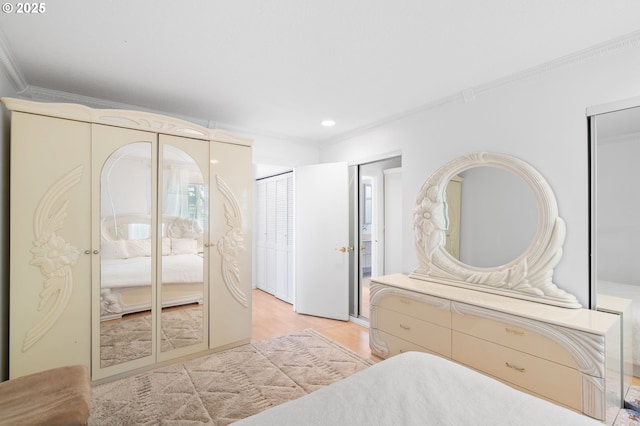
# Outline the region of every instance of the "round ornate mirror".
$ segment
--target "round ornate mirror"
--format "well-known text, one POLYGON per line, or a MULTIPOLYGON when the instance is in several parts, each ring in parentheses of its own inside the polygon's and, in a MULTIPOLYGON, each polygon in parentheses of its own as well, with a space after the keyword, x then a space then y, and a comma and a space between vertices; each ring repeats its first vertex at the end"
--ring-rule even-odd
POLYGON ((531 189, 521 177, 509 171, 497 167, 479 166, 464 170, 447 183, 446 194, 446 212, 448 220, 447 241, 445 246, 448 253, 463 263, 477 267, 496 267, 509 263, 525 251, 533 240, 537 229, 538 217, 537 201, 531 189))
POLYGON ((577 308, 582 307, 574 296, 560 289, 552 282, 553 270, 561 258, 565 232, 565 222, 559 217, 555 196, 545 179, 530 165, 514 157, 502 154, 480 152, 460 157, 446 164, 429 177, 418 193, 414 214, 414 229, 419 266, 412 272, 411 277, 521 298, 566 307, 577 308), (459 248, 460 258, 456 256, 455 244, 450 239, 456 235, 455 227, 459 225, 460 240, 464 239, 464 215, 471 216, 468 232, 481 234, 474 239, 488 244, 475 251, 490 255, 487 261, 467 256, 463 253, 472 243, 467 241, 459 248), (477 187, 470 187, 476 205, 488 207, 483 213, 467 212, 462 204, 463 196, 457 202, 454 187, 467 179, 481 186, 492 186, 489 192, 480 191, 477 187), (502 245, 513 247, 506 254, 496 255, 502 245), (470 264, 465 262, 466 258, 473 259, 470 264))

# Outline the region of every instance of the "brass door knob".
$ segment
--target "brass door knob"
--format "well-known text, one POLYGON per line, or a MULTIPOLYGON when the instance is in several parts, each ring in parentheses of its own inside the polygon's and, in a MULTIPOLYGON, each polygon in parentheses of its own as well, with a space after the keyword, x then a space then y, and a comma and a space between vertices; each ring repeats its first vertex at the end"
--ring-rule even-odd
POLYGON ((334 250, 344 253, 348 251, 354 251, 354 246, 344 247, 345 246, 337 248, 334 250))

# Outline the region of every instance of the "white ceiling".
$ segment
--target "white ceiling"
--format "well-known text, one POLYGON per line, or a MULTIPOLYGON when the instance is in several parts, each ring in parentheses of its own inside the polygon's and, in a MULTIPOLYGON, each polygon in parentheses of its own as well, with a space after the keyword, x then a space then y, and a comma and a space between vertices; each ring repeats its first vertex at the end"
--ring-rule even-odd
POLYGON ((640 1, 634 0, 316 0, 213 0, 205 1, 111 0, 105 1, 69 0, 45 3, 46 11, 39 15, 0 14, 0 38, 13 69, 18 85, 71 93, 203 121, 209 125, 317 143, 337 139, 468 90, 640 30, 640 1), (327 117, 338 121, 334 128, 323 128, 319 122, 327 117))

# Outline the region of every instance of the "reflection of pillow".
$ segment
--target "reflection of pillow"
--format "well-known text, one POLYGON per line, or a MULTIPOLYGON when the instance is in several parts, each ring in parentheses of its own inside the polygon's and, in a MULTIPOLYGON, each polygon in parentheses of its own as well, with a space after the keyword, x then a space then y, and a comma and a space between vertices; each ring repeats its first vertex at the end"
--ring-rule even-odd
POLYGON ((116 241, 102 240, 101 243, 101 257, 105 259, 125 259, 129 257, 126 247, 125 240, 114 240, 116 241))
POLYGON ((128 254, 129 252, 129 257, 145 257, 151 256, 151 239, 141 239, 139 240, 126 240, 126 247, 128 254))
POLYGON ((175 238, 171 240, 171 251, 173 255, 182 254, 197 254, 197 239, 185 239, 175 238))
POLYGON ((167 237, 163 237, 162 240, 162 256, 172 255, 171 254, 171 239, 167 237))

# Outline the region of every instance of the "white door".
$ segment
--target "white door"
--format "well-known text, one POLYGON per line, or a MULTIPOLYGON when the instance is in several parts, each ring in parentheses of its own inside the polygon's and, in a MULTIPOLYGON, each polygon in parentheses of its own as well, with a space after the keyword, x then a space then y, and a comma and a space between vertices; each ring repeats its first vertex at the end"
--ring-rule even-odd
POLYGON ((342 320, 349 320, 349 288, 348 284, 349 260, 352 252, 348 246, 349 239, 348 188, 348 167, 346 163, 330 163, 299 167, 294 170, 295 230, 294 263, 295 289, 294 310, 299 313, 342 320))

